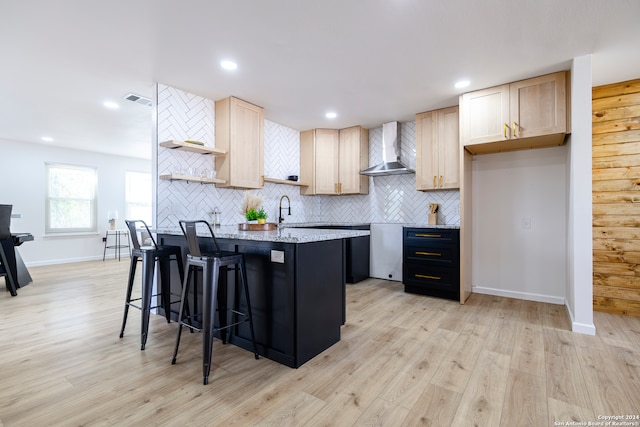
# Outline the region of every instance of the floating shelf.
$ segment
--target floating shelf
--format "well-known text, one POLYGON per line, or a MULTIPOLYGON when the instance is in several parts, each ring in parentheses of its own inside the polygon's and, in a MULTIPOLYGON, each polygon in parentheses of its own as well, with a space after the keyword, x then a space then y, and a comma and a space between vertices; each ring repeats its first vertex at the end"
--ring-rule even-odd
POLYGON ((263 182, 268 182, 272 183, 288 185, 305 187, 309 185, 307 184, 296 181, 286 180, 281 179, 269 178, 265 177, 263 182))
POLYGON ((207 155, 226 155, 228 151, 211 147, 202 146, 181 141, 171 140, 162 142, 159 145, 166 148, 192 152, 195 153, 207 155))
POLYGON ((168 180, 179 180, 193 182, 199 182, 202 184, 225 184, 226 182, 225 180, 214 178, 204 178, 185 175, 170 174, 166 175, 160 175, 159 179, 168 180))

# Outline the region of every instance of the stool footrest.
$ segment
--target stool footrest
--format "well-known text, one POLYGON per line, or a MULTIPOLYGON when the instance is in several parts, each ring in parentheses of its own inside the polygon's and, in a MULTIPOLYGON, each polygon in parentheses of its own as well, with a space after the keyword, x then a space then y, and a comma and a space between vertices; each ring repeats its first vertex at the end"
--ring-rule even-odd
MULTIPOLYGON (((227 311, 243 317, 242 320, 220 327, 214 328, 213 331, 217 331, 226 330, 238 325, 249 321, 249 316, 245 313, 241 312, 231 309, 227 309, 227 311)), ((192 324, 187 323, 183 320, 179 320, 178 324, 189 328, 196 331, 201 332, 203 329, 192 324)), ((196 316, 198 317, 202 317, 201 313, 191 316, 186 316, 184 320, 191 320, 191 318, 196 316)))
MULTIPOLYGON (((143 297, 140 297, 136 298, 132 298, 129 302, 125 302, 125 306, 126 305, 142 310, 142 307, 132 303, 135 301, 141 301, 143 297)), ((164 308, 164 306, 162 305, 156 305, 148 307, 151 309, 160 308, 164 308)), ((170 305, 177 304, 181 302, 180 298, 179 300, 171 301, 169 303, 170 305)), ((153 298, 157 297, 161 297, 161 294, 155 294, 151 296, 153 298)), ((169 295, 176 297, 180 297, 180 295, 178 294, 173 293, 169 295)))

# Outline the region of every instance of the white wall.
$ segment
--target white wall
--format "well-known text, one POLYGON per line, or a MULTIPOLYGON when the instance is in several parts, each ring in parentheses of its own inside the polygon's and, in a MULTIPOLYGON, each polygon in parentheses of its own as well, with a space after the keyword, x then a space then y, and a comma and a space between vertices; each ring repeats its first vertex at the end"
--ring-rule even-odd
POLYGON ((124 227, 125 199, 125 171, 151 172, 151 161, 48 146, 43 144, 32 144, 0 139, 0 157, 2 164, 0 171, 0 203, 13 205, 13 212, 21 214, 23 218, 13 218, 11 226, 12 232, 31 232, 36 239, 19 247, 20 253, 27 265, 40 265, 79 261, 102 258, 104 245, 101 238, 108 227, 107 214, 109 210, 119 210, 119 226, 124 227), (98 233, 80 236, 44 237, 45 213, 45 162, 55 162, 94 167, 98 170, 98 233))
POLYGON ((593 322, 593 264, 592 251, 593 247, 592 230, 592 86, 591 55, 574 58, 572 66, 571 93, 572 109, 572 132, 568 159, 569 195, 568 201, 567 262, 567 306, 572 322, 572 329, 577 332, 594 335, 596 331, 593 322))
POLYGON ((550 148, 474 156, 472 164, 472 212, 474 224, 472 239, 473 292, 560 304, 564 304, 566 291, 566 205, 567 197, 566 174, 566 146, 550 148))

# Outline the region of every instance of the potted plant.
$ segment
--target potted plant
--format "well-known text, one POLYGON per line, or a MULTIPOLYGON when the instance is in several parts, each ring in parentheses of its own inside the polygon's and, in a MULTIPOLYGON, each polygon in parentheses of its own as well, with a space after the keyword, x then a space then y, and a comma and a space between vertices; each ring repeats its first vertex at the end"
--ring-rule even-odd
POLYGON ((262 197, 250 192, 246 192, 243 204, 242 211, 248 223, 258 223, 262 224, 266 223, 267 216, 268 216, 264 209, 261 206, 263 201, 262 197))
POLYGON ((267 214, 262 207, 257 212, 257 220, 258 224, 265 224, 267 219, 267 214))

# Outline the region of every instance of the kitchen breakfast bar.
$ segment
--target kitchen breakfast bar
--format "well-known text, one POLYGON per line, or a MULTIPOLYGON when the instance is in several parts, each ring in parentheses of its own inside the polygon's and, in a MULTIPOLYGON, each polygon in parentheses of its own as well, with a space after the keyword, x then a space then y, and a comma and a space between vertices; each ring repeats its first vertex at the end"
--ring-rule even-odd
MULTIPOLYGON (((340 340, 340 327, 345 323, 345 239, 370 235, 368 230, 339 230, 292 228, 279 228, 273 231, 239 231, 237 226, 223 226, 214 228, 216 238, 221 250, 242 253, 245 259, 255 334, 259 354, 287 366, 297 368, 340 340)), ((240 311, 246 310, 242 288, 235 272, 230 272, 228 276, 230 293, 225 298, 240 311)), ((186 240, 179 229, 158 231, 159 244, 180 246, 185 260, 188 249, 186 240)), ((253 352, 248 323, 241 323, 233 329, 228 342, 253 352)), ((213 241, 204 233, 198 237, 202 251, 214 251, 213 241)), ((172 293, 180 294, 180 283, 177 272, 172 271, 172 293)), ((199 305, 202 299, 201 288, 197 295, 189 295, 189 304, 199 305)))

